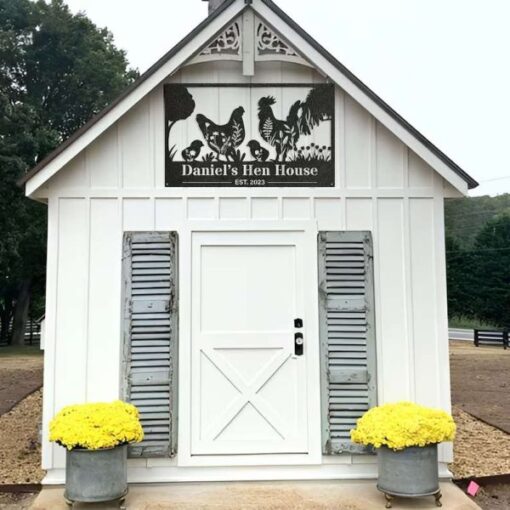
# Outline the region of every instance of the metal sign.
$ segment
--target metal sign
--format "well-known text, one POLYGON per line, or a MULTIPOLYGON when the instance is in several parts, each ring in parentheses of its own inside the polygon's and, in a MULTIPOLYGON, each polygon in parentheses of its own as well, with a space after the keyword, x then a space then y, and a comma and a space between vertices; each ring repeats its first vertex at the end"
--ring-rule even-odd
POLYGON ((165 186, 172 187, 331 187, 335 185, 334 145, 334 86, 329 84, 311 85, 217 85, 197 85, 165 84, 165 159, 166 163, 165 186))

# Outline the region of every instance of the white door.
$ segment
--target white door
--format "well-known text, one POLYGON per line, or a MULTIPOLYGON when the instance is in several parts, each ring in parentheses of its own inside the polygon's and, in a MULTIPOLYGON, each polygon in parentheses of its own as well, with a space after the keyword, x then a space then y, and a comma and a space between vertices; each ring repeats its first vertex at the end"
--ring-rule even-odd
POLYGON ((308 453, 306 342, 306 318, 304 301, 304 234, 292 232, 193 233, 192 254, 192 438, 191 455, 224 454, 308 453), (296 349, 296 332, 304 336, 303 355, 296 349), (304 327, 296 327, 295 319, 302 319, 304 327))

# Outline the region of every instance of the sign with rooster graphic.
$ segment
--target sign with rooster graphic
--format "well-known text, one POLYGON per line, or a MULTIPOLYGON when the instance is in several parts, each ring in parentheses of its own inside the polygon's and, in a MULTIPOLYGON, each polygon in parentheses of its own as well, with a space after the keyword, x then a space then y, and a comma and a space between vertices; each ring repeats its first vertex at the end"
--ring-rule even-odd
POLYGON ((250 187, 331 187, 335 185, 334 146, 334 86, 329 84, 309 85, 195 85, 170 84, 165 86, 165 119, 166 187, 211 186, 250 187))

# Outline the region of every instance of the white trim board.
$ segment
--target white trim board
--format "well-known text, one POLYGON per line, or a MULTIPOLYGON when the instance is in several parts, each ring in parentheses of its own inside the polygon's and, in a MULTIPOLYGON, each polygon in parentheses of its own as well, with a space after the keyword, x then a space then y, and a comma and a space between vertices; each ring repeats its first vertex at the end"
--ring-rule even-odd
MULTIPOLYGON (((219 482, 242 481, 275 481, 310 480, 375 480, 377 476, 377 464, 375 464, 302 466, 226 467, 219 468, 203 467, 154 467, 150 468, 135 466, 128 466, 128 483, 166 483, 189 482, 219 482)), ((43 481, 43 485, 61 485, 65 483, 65 469, 60 469, 49 470, 43 481)), ((450 480, 452 475, 445 463, 439 463, 439 476, 441 480, 450 480)))

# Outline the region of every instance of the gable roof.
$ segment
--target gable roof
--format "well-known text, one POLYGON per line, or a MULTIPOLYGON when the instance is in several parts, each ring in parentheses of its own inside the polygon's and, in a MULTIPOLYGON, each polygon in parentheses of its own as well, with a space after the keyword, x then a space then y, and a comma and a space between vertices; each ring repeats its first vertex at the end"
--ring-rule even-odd
POLYGON ((250 6, 271 24, 282 24, 281 28, 274 26, 280 33, 284 32, 288 41, 316 66, 318 60, 310 55, 310 49, 323 60, 334 73, 326 72, 329 77, 361 103, 375 117, 427 162, 457 189, 464 191, 457 181, 458 177, 470 189, 477 187, 479 183, 469 175, 426 137, 410 124, 364 83, 350 71, 271 0, 224 0, 226 1, 127 88, 119 97, 60 145, 33 168, 18 180, 19 186, 26 185, 50 165, 55 166, 54 172, 46 178, 26 189, 27 195, 34 191, 119 118, 131 107, 121 108, 124 102, 141 92, 141 97, 135 100, 134 105, 159 83, 147 85, 176 57, 186 50, 188 54, 181 57, 182 62, 170 70, 165 70, 169 74, 174 71, 186 60, 194 54, 193 49, 188 47, 207 32, 207 39, 196 45, 198 50, 211 39, 210 30, 214 31, 214 37, 234 18, 250 6), (95 136, 90 136, 81 149, 72 150, 85 135, 89 135, 94 127, 98 127, 100 123, 104 124, 95 136), (289 28, 302 40, 297 42, 284 28, 289 28), (300 41, 307 47, 304 52, 300 47, 300 41), (451 171, 456 178, 452 180, 451 171), (392 126, 387 124, 391 121, 392 126))

